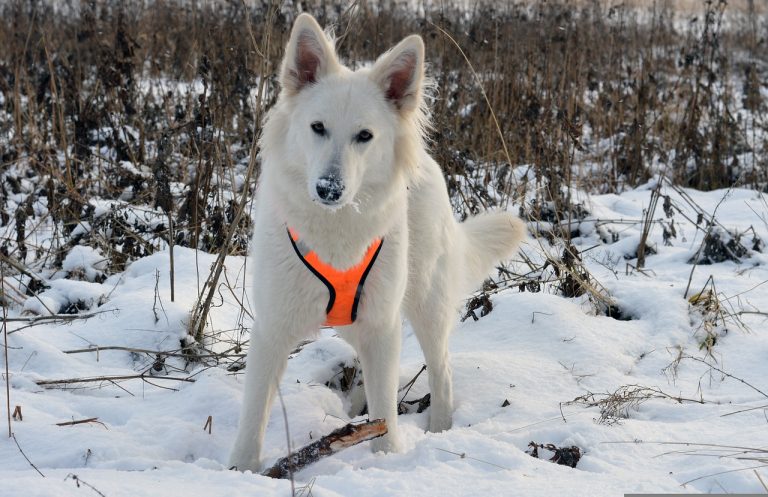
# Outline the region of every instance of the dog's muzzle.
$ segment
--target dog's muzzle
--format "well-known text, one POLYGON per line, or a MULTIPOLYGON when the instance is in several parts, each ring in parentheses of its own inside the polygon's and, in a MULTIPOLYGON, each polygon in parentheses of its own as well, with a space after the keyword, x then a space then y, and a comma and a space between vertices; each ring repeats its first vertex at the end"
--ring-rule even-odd
POLYGON ((341 178, 334 174, 329 174, 318 179, 316 186, 316 191, 320 200, 327 205, 332 205, 338 202, 344 191, 345 186, 341 178))

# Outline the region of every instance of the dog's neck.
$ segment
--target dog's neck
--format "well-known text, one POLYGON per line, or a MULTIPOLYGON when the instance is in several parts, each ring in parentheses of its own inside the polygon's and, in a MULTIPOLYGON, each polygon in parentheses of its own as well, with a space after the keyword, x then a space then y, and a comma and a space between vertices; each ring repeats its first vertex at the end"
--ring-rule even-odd
POLYGON ((276 220, 287 225, 301 234, 302 240, 325 262, 340 270, 344 270, 358 264, 373 241, 377 238, 384 238, 399 224, 404 225, 407 221, 407 196, 406 183, 402 178, 385 187, 368 190, 362 190, 352 202, 335 210, 328 209, 315 203, 308 197, 291 195, 276 188, 270 197, 265 204, 273 208, 276 220))

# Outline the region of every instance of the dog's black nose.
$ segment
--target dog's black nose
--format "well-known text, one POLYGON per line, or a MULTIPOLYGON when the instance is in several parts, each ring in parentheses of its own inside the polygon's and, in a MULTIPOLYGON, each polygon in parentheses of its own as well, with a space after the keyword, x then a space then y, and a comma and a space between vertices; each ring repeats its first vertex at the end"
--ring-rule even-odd
POLYGON ((344 190, 344 185, 341 179, 334 175, 327 176, 324 176, 319 179, 316 185, 316 190, 318 195, 321 200, 327 203, 334 203, 340 199, 344 190))

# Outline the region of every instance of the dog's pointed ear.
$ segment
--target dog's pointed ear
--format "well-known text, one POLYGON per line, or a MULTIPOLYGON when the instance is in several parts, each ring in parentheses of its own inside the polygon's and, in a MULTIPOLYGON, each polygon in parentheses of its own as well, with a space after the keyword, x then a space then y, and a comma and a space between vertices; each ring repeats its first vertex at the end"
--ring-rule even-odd
POLYGON ((338 69, 339 63, 333 46, 315 19, 310 14, 302 13, 294 23, 280 71, 280 83, 282 88, 290 94, 296 94, 308 85, 315 83, 324 76, 338 69))
POLYGON ((424 44, 421 37, 417 35, 412 35, 405 38, 397 45, 378 59, 371 70, 370 77, 382 90, 386 98, 402 112, 409 112, 415 110, 421 105, 424 74, 424 44))

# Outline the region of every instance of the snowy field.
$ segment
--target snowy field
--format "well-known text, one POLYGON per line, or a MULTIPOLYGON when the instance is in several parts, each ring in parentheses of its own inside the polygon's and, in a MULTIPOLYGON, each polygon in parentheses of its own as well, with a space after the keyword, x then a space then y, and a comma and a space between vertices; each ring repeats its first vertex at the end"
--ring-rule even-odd
MULTIPOLYGON (((428 411, 400 416, 405 450, 396 454, 371 453, 367 442, 321 460, 295 475, 295 494, 317 496, 619 496, 625 493, 766 493, 758 474, 768 483, 768 342, 763 311, 768 311, 768 259, 750 231, 741 238, 750 253, 736 261, 696 266, 687 299, 684 295, 692 267, 687 261, 698 252, 704 233, 695 227, 696 214, 678 193, 662 187, 675 207, 675 236, 665 245, 661 223, 654 226, 647 243, 658 253, 648 255, 643 273, 626 266, 640 239, 641 220, 653 184, 623 194, 584 197, 584 207, 590 212, 575 242, 587 267, 615 299, 623 320, 595 314, 587 297, 569 299, 556 295, 547 284, 537 293, 510 288, 492 295, 493 311, 477 320, 468 319, 458 325, 451 342, 456 404, 453 430, 439 434, 425 433, 428 411), (580 447, 583 456, 574 469, 526 454, 530 442, 580 447), (611 411, 589 404, 621 389, 636 399, 611 411), (696 298, 712 275, 717 299, 696 298)), ((71 252, 61 272, 50 276, 50 289, 11 312, 7 321, 11 409, 20 406, 23 419, 11 422, 17 443, 4 437, 0 443, 0 496, 220 496, 291 495, 291 482, 227 470, 226 461, 234 436, 243 388, 243 371, 237 371, 239 342, 246 346, 249 317, 240 315, 239 306, 248 271, 243 258, 231 258, 226 265, 229 285, 218 294, 211 317, 212 340, 200 363, 188 363, 178 354, 188 315, 215 256, 182 248, 175 249, 176 299, 170 302, 168 251, 137 260, 124 271, 97 284, 102 255, 84 248, 71 252), (92 318, 32 325, 20 320, 74 304, 92 318), (204 357, 224 353, 229 359, 217 365, 204 357), (91 380, 83 382, 44 383, 64 379, 91 380)), ((295 449, 351 421, 349 395, 325 386, 340 374, 340 364, 353 365, 353 351, 329 329, 294 354, 280 386, 285 409, 276 401, 267 430, 264 455, 267 464, 287 454, 287 437, 295 449)), ((766 197, 753 190, 685 192, 730 231, 742 234, 752 226, 760 239, 768 239, 766 197)), ((400 385, 408 383, 420 370, 424 361, 414 335, 405 324, 400 385)), ((424 373, 407 394, 406 401, 428 393, 424 373)), ((529 258, 541 257, 537 241, 523 247, 529 258)), ((669 225, 660 203, 654 217, 669 225)), ((511 267, 526 272, 519 259, 511 267)))

